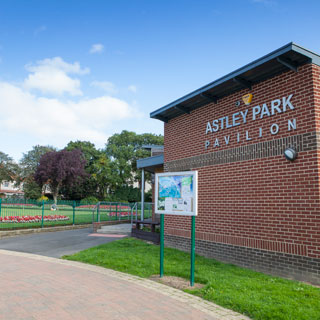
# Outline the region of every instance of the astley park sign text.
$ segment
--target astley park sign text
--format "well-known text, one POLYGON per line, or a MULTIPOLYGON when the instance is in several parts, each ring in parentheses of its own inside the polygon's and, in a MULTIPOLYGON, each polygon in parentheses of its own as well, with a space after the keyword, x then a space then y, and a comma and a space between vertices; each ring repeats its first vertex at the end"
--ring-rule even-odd
MULTIPOLYGON (((292 94, 287 97, 283 97, 282 99, 275 99, 269 104, 265 103, 261 105, 254 106, 251 110, 249 109, 232 114, 232 116, 224 116, 207 123, 206 128, 206 135, 215 133, 245 124, 249 121, 253 121, 260 120, 266 117, 269 117, 295 109, 295 108, 291 102, 292 94)), ((229 144, 231 139, 235 139, 238 143, 243 140, 249 141, 253 139, 251 138, 248 130, 243 137, 238 132, 234 136, 226 135, 221 139, 215 138, 213 145, 214 148, 229 144)), ((290 119, 287 124, 287 131, 296 130, 296 119, 290 119)), ((269 128, 271 135, 276 135, 279 131, 279 126, 277 123, 273 123, 269 128)), ((263 132, 262 128, 258 128, 258 138, 262 137, 264 132, 263 132)), ((208 139, 205 143, 205 149, 208 149, 211 145, 208 139)))

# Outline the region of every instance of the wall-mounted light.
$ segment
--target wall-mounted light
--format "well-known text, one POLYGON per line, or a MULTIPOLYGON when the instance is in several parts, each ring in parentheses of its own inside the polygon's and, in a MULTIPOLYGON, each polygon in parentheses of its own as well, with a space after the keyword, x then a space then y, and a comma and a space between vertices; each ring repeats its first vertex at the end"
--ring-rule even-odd
POLYGON ((296 150, 292 148, 291 149, 290 147, 285 149, 284 154, 285 158, 290 161, 294 161, 297 157, 298 154, 296 150))

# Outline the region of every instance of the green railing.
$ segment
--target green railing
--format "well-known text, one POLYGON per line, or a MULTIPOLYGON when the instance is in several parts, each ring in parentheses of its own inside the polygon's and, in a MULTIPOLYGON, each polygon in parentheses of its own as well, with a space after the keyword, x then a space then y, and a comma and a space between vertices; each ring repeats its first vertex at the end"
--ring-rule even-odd
POLYGON ((92 222, 113 221, 129 220, 131 216, 131 211, 133 204, 128 203, 114 202, 100 202, 96 204, 92 210, 92 222))
MULTIPOLYGON (((131 217, 131 221, 136 220, 141 220, 142 218, 142 206, 141 202, 136 202, 132 207, 131 217)), ((152 219, 152 214, 154 210, 154 205, 153 203, 145 202, 144 205, 143 216, 143 220, 150 219, 152 219)))
MULTIPOLYGON (((25 228, 44 227, 62 225, 68 225, 89 224, 98 219, 98 211, 97 204, 88 202, 68 200, 58 200, 56 206, 53 200, 43 201, 34 200, 16 199, 7 198, 9 199, 0 199, 0 230, 19 228, 25 228)), ((99 208, 99 217, 101 221, 114 220, 118 219, 122 220, 126 219, 130 219, 133 204, 112 202, 101 202, 99 208)))

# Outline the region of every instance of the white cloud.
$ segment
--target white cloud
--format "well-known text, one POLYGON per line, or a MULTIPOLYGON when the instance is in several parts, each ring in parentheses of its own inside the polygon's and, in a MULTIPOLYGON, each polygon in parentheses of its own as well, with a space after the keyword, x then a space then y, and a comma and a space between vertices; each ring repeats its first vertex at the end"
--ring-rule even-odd
POLYGON ((43 25, 39 27, 34 30, 34 36, 37 36, 38 34, 47 30, 47 27, 44 25, 43 25))
POLYGON ((88 140, 101 145, 107 141, 108 136, 107 131, 114 122, 141 116, 138 112, 124 101, 110 96, 103 96, 93 99, 82 99, 78 102, 70 101, 63 101, 58 99, 39 96, 32 94, 24 89, 5 82, 0 82, 0 114, 1 112, 0 125, 3 131, 11 132, 16 135, 20 133, 21 136, 28 135, 35 137, 39 143, 56 145, 60 143, 66 143, 71 140, 88 140))
POLYGON ((137 87, 134 85, 130 85, 128 88, 128 90, 134 93, 138 92, 137 91, 137 87))
POLYGON ((96 53, 102 53, 104 49, 104 46, 103 45, 99 43, 100 44, 93 44, 91 47, 90 51, 89 51, 91 54, 96 53))
POLYGON ((105 90, 102 96, 91 98, 85 97, 80 90, 80 80, 69 75, 81 75, 89 73, 89 69, 81 67, 79 63, 67 63, 61 58, 57 57, 52 59, 45 59, 26 66, 26 70, 30 72, 22 84, 13 84, 0 81, 0 127, 4 137, 10 137, 14 140, 19 139, 16 145, 26 145, 30 143, 37 144, 51 145, 63 147, 71 140, 88 140, 102 147, 106 143, 108 138, 116 128, 124 128, 131 123, 131 119, 140 120, 143 116, 135 106, 110 95, 118 90, 111 82, 95 81, 90 84, 105 90), (65 93, 72 96, 81 95, 76 100, 72 97, 66 98, 65 93), (48 92, 52 96, 46 96, 48 92))
POLYGON ((77 61, 72 64, 65 62, 61 57, 56 57, 51 59, 46 59, 39 61, 34 65, 30 64, 26 65, 25 67, 27 71, 31 72, 25 80, 24 83, 24 87, 27 89, 35 89, 40 91, 45 94, 62 95, 65 93, 67 93, 73 96, 82 95, 82 91, 80 89, 80 80, 76 78, 71 78, 68 74, 74 74, 81 75, 86 74, 91 71, 87 68, 82 69, 77 61))
POLYGON ((117 88, 115 86, 112 82, 102 81, 92 81, 90 85, 97 88, 101 89, 107 93, 112 94, 114 94, 118 92, 117 88))

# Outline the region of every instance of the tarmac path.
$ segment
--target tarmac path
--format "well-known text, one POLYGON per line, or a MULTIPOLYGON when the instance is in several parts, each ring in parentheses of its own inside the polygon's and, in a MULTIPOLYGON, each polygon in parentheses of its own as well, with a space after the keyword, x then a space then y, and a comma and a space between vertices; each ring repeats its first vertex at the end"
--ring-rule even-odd
POLYGON ((97 234, 92 234, 92 228, 84 228, 86 229, 81 229, 61 231, 37 233, 26 235, 22 235, 8 238, 0 239, 0 249, 31 253, 47 256, 59 258, 64 255, 70 255, 79 251, 105 243, 117 240, 122 236, 117 235, 97 234))

